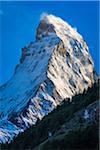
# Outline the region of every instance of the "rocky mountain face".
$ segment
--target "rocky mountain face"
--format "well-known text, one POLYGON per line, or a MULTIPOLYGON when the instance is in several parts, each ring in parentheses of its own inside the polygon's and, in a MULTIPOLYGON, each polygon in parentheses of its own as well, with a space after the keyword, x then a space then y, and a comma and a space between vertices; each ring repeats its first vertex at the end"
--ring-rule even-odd
POLYGON ((22 49, 22 55, 20 60, 20 64, 16 66, 14 75, 7 83, 0 87, 0 142, 3 143, 11 141, 13 137, 18 135, 18 133, 22 132, 27 128, 36 123, 37 119, 41 119, 50 112, 54 109, 65 99, 70 98, 70 102, 74 95, 81 93, 88 88, 92 86, 96 79, 96 75, 94 69, 93 61, 90 55, 88 47, 80 34, 73 28, 67 23, 61 19, 52 15, 46 15, 41 21, 37 29, 36 36, 36 41, 31 43, 27 46, 22 49))

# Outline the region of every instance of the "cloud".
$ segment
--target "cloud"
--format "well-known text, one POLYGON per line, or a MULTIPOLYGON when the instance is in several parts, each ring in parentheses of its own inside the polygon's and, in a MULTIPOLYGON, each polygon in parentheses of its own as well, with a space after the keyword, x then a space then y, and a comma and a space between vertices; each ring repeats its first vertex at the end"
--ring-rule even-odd
POLYGON ((48 14, 47 12, 43 12, 40 16, 40 20, 41 20, 45 19, 48 14))
POLYGON ((74 27, 74 30, 77 31, 77 29, 78 28, 74 27))
POLYGON ((3 15, 4 13, 1 8, 0 10, 0 15, 3 15))

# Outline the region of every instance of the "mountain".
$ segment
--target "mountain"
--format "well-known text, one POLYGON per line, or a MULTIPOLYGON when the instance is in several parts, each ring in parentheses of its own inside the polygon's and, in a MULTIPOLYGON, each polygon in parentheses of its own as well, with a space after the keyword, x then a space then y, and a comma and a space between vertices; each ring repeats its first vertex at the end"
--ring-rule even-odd
POLYGON ((22 49, 22 55, 20 60, 20 64, 17 65, 13 76, 8 82, 0 87, 0 143, 10 142, 14 136, 17 136, 21 132, 23 132, 32 125, 36 124, 37 120, 41 120, 45 116, 57 107, 64 99, 68 99, 72 100, 72 97, 86 90, 93 85, 96 80, 97 76, 94 70, 94 66, 93 61, 90 55, 88 47, 80 34, 73 28, 67 23, 60 18, 52 15, 47 15, 42 17, 36 32, 36 41, 31 43, 23 48, 22 49))

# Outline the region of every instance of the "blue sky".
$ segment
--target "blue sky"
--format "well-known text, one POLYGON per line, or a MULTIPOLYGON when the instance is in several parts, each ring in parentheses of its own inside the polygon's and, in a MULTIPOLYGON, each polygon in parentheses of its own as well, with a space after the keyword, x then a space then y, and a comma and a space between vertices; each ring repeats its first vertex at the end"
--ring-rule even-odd
POLYGON ((53 14, 60 17, 66 21, 74 27, 76 27, 78 32, 81 34, 87 43, 89 47, 90 51, 91 54, 95 64, 96 71, 99 72, 99 15, 98 17, 99 7, 98 2, 94 1, 90 2, 88 1, 80 2, 82 1, 72 2, 64 1, 60 2, 54 1, 56 2, 36 2, 32 1, 28 2, 29 1, 23 2, 17 2, 11 1, 13 2, 8 1, 10 2, 0 2, 0 84, 2 84, 6 82, 13 74, 15 66, 19 63, 20 58, 21 54, 21 48, 28 44, 30 42, 35 40, 36 29, 38 25, 41 13, 45 12, 53 14))

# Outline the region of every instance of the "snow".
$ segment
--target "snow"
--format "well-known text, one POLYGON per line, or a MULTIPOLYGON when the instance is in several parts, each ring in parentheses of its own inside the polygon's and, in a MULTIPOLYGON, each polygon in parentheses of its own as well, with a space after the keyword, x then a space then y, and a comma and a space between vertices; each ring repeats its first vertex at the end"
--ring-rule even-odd
MULTIPOLYGON (((12 78, 4 85, 0 89, 0 143, 12 140, 19 132, 22 132, 31 125, 36 123, 37 119, 41 119, 50 112, 54 109, 66 98, 71 98, 76 94, 81 93, 90 86, 94 83, 93 72, 94 68, 92 59, 89 53, 88 48, 81 35, 67 23, 58 17, 51 15, 47 15, 43 14, 40 21, 44 21, 43 25, 36 30, 42 31, 37 33, 37 37, 36 41, 31 43, 22 50, 26 52, 21 56, 22 62, 18 66, 12 78), (46 28, 43 27, 44 23, 47 24, 46 28), (85 59, 85 63, 83 63, 83 58, 85 59)), ((42 22, 39 23, 42 24, 42 22)))
POLYGON ((88 110, 85 110, 84 115, 84 119, 89 119, 89 115, 88 110))
POLYGON ((55 28, 54 29, 56 32, 57 36, 61 38, 63 41, 63 37, 67 35, 69 36, 70 34, 70 37, 75 38, 79 38, 81 41, 82 37, 79 33, 76 32, 78 31, 73 30, 75 29, 71 27, 68 23, 64 21, 60 18, 53 15, 45 15, 45 17, 41 19, 44 19, 44 21, 50 24, 53 24, 55 28))

